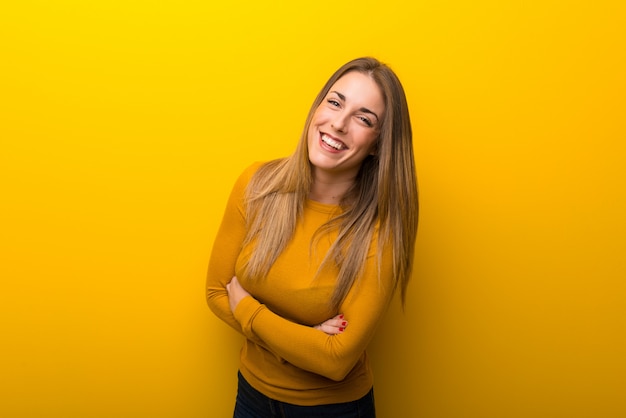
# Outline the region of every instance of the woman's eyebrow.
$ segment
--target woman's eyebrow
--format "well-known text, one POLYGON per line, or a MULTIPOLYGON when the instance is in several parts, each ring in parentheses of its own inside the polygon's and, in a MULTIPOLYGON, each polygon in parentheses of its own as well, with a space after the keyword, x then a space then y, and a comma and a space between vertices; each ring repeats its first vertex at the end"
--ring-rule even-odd
MULTIPOLYGON (((364 107, 363 107, 359 109, 359 110, 365 113, 371 114, 376 117, 377 120, 380 120, 379 119, 378 115, 374 112, 364 107)), ((345 95, 337 91, 331 91, 331 93, 333 93, 337 95, 342 101, 345 101, 346 99, 345 95)))
POLYGON ((332 91, 329 93, 333 93, 337 95, 341 100, 345 101, 346 99, 345 95, 344 95, 341 93, 337 91, 332 91))
POLYGON ((362 107, 361 109, 360 107, 360 111, 373 115, 377 120, 378 122, 379 118, 378 115, 374 112, 366 108, 362 107))

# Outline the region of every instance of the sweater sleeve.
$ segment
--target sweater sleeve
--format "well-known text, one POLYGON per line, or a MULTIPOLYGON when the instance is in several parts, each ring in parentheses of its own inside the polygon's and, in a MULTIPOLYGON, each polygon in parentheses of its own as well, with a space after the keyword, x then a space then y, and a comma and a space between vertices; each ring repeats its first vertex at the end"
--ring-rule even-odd
MULTIPOLYGON (((209 263, 206 282, 206 296, 209 307, 218 317, 238 332, 243 334, 241 326, 231 312, 226 286, 235 275, 235 267, 246 233, 246 223, 244 205, 244 197, 245 189, 258 164, 255 164, 243 172, 237 180, 232 190, 228 200, 222 221, 215 239, 209 263)), ((248 336, 255 342, 263 343, 256 338, 248 336)))
POLYGON ((362 356, 392 298, 394 288, 393 283, 390 251, 386 250, 383 256, 379 281, 376 254, 368 256, 368 264, 361 279, 355 284, 340 309, 349 323, 344 333, 331 336, 308 326, 297 324, 279 316, 252 297, 247 297, 241 300, 234 313, 236 320, 240 323, 243 333, 249 338, 260 338, 270 350, 285 360, 299 368, 321 375, 336 381, 343 380, 362 356))

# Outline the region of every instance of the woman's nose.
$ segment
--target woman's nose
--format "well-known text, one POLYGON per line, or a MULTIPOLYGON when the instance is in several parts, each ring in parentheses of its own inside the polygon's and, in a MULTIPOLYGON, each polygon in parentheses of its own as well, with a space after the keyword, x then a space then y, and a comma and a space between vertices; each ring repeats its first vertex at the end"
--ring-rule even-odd
POLYGON ((335 118, 331 123, 331 127, 339 132, 345 133, 348 124, 347 121, 347 115, 340 113, 335 118))

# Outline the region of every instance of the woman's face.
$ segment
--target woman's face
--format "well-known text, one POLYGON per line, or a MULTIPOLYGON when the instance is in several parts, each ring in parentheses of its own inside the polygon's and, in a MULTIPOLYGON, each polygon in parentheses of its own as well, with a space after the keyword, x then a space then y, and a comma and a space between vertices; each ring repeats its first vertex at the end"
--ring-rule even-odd
POLYGON ((316 177, 322 173, 344 179, 355 177, 364 159, 375 152, 376 145, 385 108, 382 94, 378 86, 370 76, 359 72, 349 72, 340 78, 330 89, 328 93, 316 110, 312 118, 308 134, 308 145, 309 159, 316 177))

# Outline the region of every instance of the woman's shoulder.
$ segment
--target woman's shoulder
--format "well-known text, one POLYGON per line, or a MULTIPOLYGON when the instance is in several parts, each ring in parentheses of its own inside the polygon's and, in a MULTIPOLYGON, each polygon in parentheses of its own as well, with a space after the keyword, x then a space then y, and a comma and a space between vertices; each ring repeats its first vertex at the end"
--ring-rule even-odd
POLYGON ((264 162, 254 162, 242 170, 237 176, 232 187, 231 196, 239 196, 242 198, 251 180, 256 172, 263 166, 264 162))
POLYGON ((247 177, 251 177, 262 167, 268 163, 267 161, 255 161, 250 164, 244 169, 240 175, 241 176, 247 177))
POLYGON ((254 175, 264 166, 268 163, 265 161, 255 161, 242 170, 239 175, 236 181, 236 184, 241 187, 241 186, 245 187, 251 180, 254 175))
POLYGON ((246 186, 253 182, 256 188, 260 186, 268 181, 272 181, 276 174, 276 171, 284 159, 274 159, 276 160, 264 161, 257 161, 251 164, 243 170, 239 177, 238 184, 246 186))

